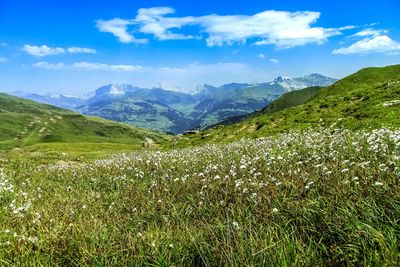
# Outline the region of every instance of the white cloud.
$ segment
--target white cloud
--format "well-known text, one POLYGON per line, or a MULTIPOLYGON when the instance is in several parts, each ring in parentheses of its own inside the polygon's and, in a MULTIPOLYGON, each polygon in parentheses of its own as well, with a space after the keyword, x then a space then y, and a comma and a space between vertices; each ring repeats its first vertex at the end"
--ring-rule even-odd
POLYGON ((279 62, 279 60, 272 58, 269 60, 271 63, 278 64, 279 62))
POLYGON ((34 67, 46 69, 65 69, 67 66, 63 63, 58 63, 54 64, 42 61, 40 62, 36 62, 38 63, 33 64, 34 67))
POLYGON ((257 45, 274 45, 282 48, 286 48, 313 43, 321 44, 325 42, 329 37, 342 34, 342 31, 353 28, 353 26, 347 26, 339 28, 333 28, 313 27, 312 24, 316 23, 320 16, 319 12, 300 11, 294 12, 267 10, 250 16, 246 15, 218 15, 214 14, 203 16, 190 16, 182 17, 172 16, 175 12, 174 8, 166 7, 155 7, 151 8, 142 8, 138 10, 137 15, 134 19, 124 19, 116 18, 109 20, 98 20, 97 25, 98 29, 103 32, 109 32, 116 36, 120 42, 129 43, 142 43, 147 42, 147 39, 138 39, 134 36, 139 33, 153 36, 159 40, 206 38, 206 42, 208 46, 221 46, 225 44, 230 45, 234 43, 245 43, 249 40, 253 42, 257 45), (179 32, 184 26, 197 26, 199 31, 195 36, 179 32))
POLYGON ((69 47, 71 48, 67 48, 67 52, 70 53, 92 53, 92 54, 96 53, 96 50, 91 48, 74 47, 69 47))
POLYGON ((23 46, 23 50, 27 53, 31 55, 39 57, 53 55, 61 54, 65 54, 65 49, 60 47, 53 48, 49 47, 46 45, 41 46, 37 46, 27 45, 27 44, 23 46))
POLYGON ((261 52, 258 56, 258 58, 263 59, 265 58, 265 55, 262 53, 261 52))
POLYGON ((100 63, 82 62, 78 62, 71 64, 59 63, 55 63, 55 64, 42 61, 43 62, 38 62, 33 65, 34 67, 48 69, 53 69, 57 70, 64 69, 73 69, 96 70, 117 71, 130 72, 139 71, 143 69, 144 68, 138 65, 117 65, 100 63))
POLYGON ((31 55, 39 57, 69 53, 96 53, 96 49, 77 47, 62 48, 60 47, 49 47, 46 45, 39 46, 31 45, 27 44, 23 46, 23 50, 27 53, 31 55))
POLYGON ((186 25, 192 24, 196 21, 194 17, 165 17, 163 16, 175 13, 174 9, 167 7, 156 7, 152 8, 143 8, 139 9, 136 17, 133 22, 140 25, 140 32, 147 34, 151 34, 160 40, 183 39, 192 39, 193 36, 174 33, 169 30, 174 28, 178 29, 186 25))
POLYGON ((4 57, 0 57, 0 63, 3 63, 7 61, 8 59, 4 57))
POLYGON ((349 27, 345 27, 338 29, 333 28, 311 27, 317 21, 320 15, 320 12, 314 12, 302 11, 296 12, 276 11, 270 10, 258 13, 252 16, 224 16, 212 15, 204 17, 203 22, 206 28, 205 30, 209 35, 207 42, 208 46, 220 46, 224 44, 231 44, 235 42, 245 43, 249 39, 255 39, 254 45, 274 45, 281 48, 288 48, 313 43, 321 44, 325 42, 329 37, 341 34, 341 30, 345 30, 349 27))
POLYGON ((118 38, 120 42, 125 43, 140 43, 142 44, 147 42, 147 39, 137 39, 127 31, 127 26, 131 24, 132 24, 129 20, 125 20, 117 18, 113 18, 115 19, 105 21, 103 20, 97 20, 96 23, 97 28, 102 32, 107 32, 111 33, 116 37, 118 38))
POLYGON ((77 62, 72 65, 73 68, 79 68, 91 70, 103 70, 122 71, 138 71, 142 69, 142 67, 138 65, 126 65, 122 64, 118 65, 113 65, 101 63, 100 63, 77 62))
POLYGON ((361 40, 347 47, 343 47, 335 50, 334 49, 333 54, 340 54, 344 55, 353 54, 357 54, 380 53, 395 53, 400 51, 400 43, 393 40, 387 35, 373 35, 372 37, 368 37, 361 40))
POLYGON ((389 32, 386 30, 376 30, 371 28, 367 28, 367 29, 362 30, 353 35, 355 37, 361 37, 372 36, 376 36, 386 34, 389 32))

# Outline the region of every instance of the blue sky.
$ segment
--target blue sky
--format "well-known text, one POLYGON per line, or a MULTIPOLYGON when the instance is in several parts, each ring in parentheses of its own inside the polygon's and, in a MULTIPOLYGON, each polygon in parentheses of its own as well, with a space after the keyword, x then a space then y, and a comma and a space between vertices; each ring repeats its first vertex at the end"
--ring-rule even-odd
POLYGON ((63 93, 75 95, 82 95, 102 85, 112 83, 127 83, 139 86, 151 87, 161 83, 165 86, 178 86, 190 89, 204 83, 217 85, 229 82, 257 82, 268 81, 279 75, 295 77, 315 72, 339 78, 366 66, 380 66, 400 63, 400 4, 397 0, 365 1, 322 0, 284 1, 280 0, 212 1, 155 1, 151 0, 103 1, 36 1, 0 0, 0 90, 7 92, 18 90, 43 93, 63 93))

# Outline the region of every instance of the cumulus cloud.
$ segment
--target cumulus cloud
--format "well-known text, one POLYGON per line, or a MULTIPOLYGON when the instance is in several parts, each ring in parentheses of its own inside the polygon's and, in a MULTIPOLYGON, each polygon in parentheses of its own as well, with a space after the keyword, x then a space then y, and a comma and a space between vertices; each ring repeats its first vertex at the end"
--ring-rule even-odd
POLYGON ((214 14, 202 16, 189 16, 183 17, 173 16, 175 9, 168 7, 155 7, 151 8, 142 8, 138 10, 135 18, 131 19, 126 19, 116 18, 109 20, 98 20, 96 23, 98 29, 102 32, 107 32, 111 33, 118 38, 120 42, 127 43, 146 43, 148 39, 138 39, 137 34, 150 35, 159 40, 206 38, 206 42, 208 46, 221 46, 225 44, 230 45, 234 43, 245 43, 250 41, 257 45, 274 45, 282 48, 286 48, 313 43, 321 44, 325 42, 329 37, 342 34, 342 31, 353 28, 353 26, 347 26, 339 28, 333 28, 313 27, 312 25, 316 23, 320 16, 320 12, 301 11, 295 12, 268 10, 252 15, 218 15, 214 14), (186 34, 182 33, 182 28, 188 26, 196 26, 198 30, 194 35, 186 34))
POLYGON ((38 46, 25 44, 23 47, 24 51, 29 54, 37 57, 41 57, 55 55, 70 53, 96 53, 96 49, 77 47, 64 48, 60 47, 50 47, 46 45, 38 46))
POLYGON ((70 69, 99 70, 117 71, 130 72, 138 71, 143 69, 141 66, 137 65, 117 65, 100 63, 82 62, 77 62, 72 64, 58 63, 50 63, 43 61, 42 62, 38 62, 33 65, 34 67, 48 69, 53 69, 57 70, 64 69, 70 69))
POLYGON ((370 33, 367 35, 359 35, 364 36, 373 35, 365 38, 347 47, 338 48, 333 51, 333 54, 340 54, 344 55, 355 54, 381 53, 395 53, 400 51, 400 43, 393 40, 387 35, 380 35, 376 33, 370 33))
POLYGON ((288 48, 313 43, 322 44, 330 37, 336 35, 340 35, 342 30, 348 29, 351 27, 335 28, 312 27, 311 25, 315 23, 320 16, 320 12, 313 12, 303 11, 297 12, 275 11, 271 10, 258 13, 252 16, 220 16, 216 15, 206 16, 204 20, 205 30, 209 35, 207 42, 208 46, 220 46, 224 44, 231 44, 235 42, 245 43, 249 39, 255 39, 254 45, 274 45, 281 48, 288 48))

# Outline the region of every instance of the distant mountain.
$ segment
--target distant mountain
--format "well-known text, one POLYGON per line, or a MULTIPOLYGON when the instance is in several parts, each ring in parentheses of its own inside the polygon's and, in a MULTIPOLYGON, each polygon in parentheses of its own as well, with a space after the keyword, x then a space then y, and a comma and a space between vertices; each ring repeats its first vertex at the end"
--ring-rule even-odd
POLYGON ((194 94, 184 89, 163 83, 150 89, 135 87, 128 84, 111 84, 100 87, 94 92, 90 93, 88 98, 84 99, 59 95, 57 97, 51 96, 43 96, 35 94, 24 94, 19 96, 45 103, 71 109, 84 114, 102 117, 108 119, 128 123, 134 125, 151 129, 174 133, 181 133, 193 129, 202 129, 234 116, 242 116, 261 109, 284 93, 312 86, 325 86, 331 84, 337 80, 318 74, 312 74, 298 78, 293 78, 278 77, 271 82, 253 84, 247 83, 230 83, 219 86, 214 86, 206 84, 197 87, 194 94))
POLYGON ((289 78, 280 76, 275 79, 270 84, 280 85, 289 91, 302 89, 304 88, 316 86, 328 86, 332 84, 338 80, 336 79, 328 77, 327 77, 317 73, 314 73, 307 76, 302 77, 298 78, 289 78))
POLYGON ((21 92, 23 91, 18 91, 11 93, 12 95, 27 99, 28 99, 42 103, 52 105, 59 107, 73 110, 80 106, 85 104, 86 100, 84 99, 72 96, 66 96, 61 94, 57 94, 41 95, 32 93, 32 94, 21 92))

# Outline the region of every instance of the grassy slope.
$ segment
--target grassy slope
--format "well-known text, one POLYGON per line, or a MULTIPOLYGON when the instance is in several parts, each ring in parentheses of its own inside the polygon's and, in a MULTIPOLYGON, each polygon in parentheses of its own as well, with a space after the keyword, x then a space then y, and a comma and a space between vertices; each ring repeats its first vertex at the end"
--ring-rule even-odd
POLYGON ((292 91, 285 94, 281 96, 281 97, 274 101, 259 112, 254 115, 266 114, 270 114, 278 112, 282 110, 297 106, 305 103, 311 100, 323 87, 310 87, 300 90, 292 91))
POLYGON ((76 150, 85 151, 96 150, 100 147, 119 150, 124 147, 129 148, 140 145, 145 138, 149 137, 158 142, 162 141, 166 137, 162 134, 137 128, 98 118, 85 116, 63 109, 11 96, 4 94, 0 94, 0 149, 7 149, 17 147, 23 147, 29 150, 35 150, 40 148, 72 151, 76 150))
POLYGON ((316 125, 336 123, 340 126, 356 129, 367 127, 374 128, 381 126, 400 126, 400 107, 396 105, 385 107, 383 103, 394 100, 400 100, 400 64, 381 68, 365 68, 347 77, 324 89, 313 91, 306 90, 291 93, 290 101, 286 101, 285 96, 275 101, 271 106, 239 123, 225 127, 219 127, 184 138, 179 144, 183 146, 189 144, 193 145, 210 142, 230 142, 245 137, 257 137, 269 135, 293 129, 307 128, 316 125), (303 100, 309 100, 303 104, 295 106, 298 99, 300 104, 303 100))

